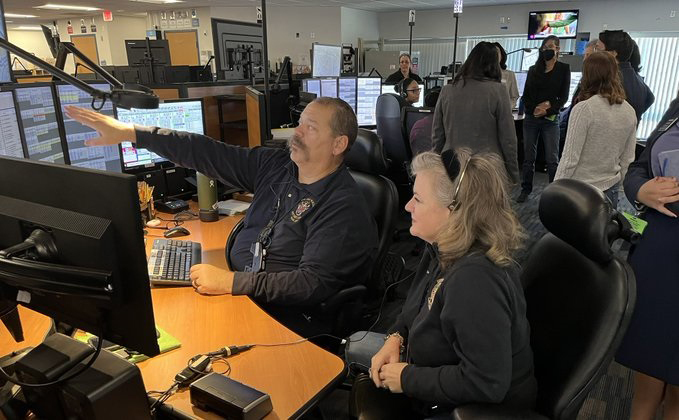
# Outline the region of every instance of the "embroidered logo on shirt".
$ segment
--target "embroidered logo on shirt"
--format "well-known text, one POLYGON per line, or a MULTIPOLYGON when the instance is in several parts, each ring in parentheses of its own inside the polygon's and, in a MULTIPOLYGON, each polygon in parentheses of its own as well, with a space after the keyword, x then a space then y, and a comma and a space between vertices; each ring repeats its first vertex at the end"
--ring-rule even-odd
POLYGON ((291 213, 290 220, 295 223, 299 221, 308 210, 312 208, 315 204, 314 200, 310 198, 304 198, 298 203, 295 209, 291 213))
POLYGON ((434 301, 435 296, 441 285, 444 280, 443 278, 437 280, 435 285, 433 287, 429 297, 428 298, 428 309, 431 310, 432 305, 434 301))

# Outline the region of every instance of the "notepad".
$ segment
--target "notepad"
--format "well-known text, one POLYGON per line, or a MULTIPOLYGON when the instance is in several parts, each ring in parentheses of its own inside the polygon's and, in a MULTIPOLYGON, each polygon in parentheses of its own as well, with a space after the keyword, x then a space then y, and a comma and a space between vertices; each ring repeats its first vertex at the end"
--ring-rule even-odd
MULTIPOLYGON (((156 327, 158 334, 158 342, 161 354, 177 348, 181 347, 181 342, 161 328, 157 326, 156 327)), ((150 358, 143 354, 121 347, 116 348, 111 351, 112 353, 133 363, 138 363, 150 358)), ((75 338, 80 341, 87 343, 89 339, 95 335, 88 333, 84 333, 76 336, 75 338)))
POLYGON ((245 213, 248 209, 252 203, 243 202, 238 200, 230 199, 229 200, 221 201, 216 204, 219 214, 231 216, 245 213))

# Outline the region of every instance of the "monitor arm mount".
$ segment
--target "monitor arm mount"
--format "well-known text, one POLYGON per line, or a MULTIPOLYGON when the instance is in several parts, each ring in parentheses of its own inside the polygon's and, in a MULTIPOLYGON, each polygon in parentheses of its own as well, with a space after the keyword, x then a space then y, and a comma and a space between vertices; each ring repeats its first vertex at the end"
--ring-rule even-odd
POLYGON ((56 66, 52 65, 4 39, 0 37, 0 47, 43 69, 52 75, 88 93, 93 97, 92 108, 97 110, 102 108, 107 99, 117 106, 128 109, 133 108, 154 109, 158 107, 159 100, 148 87, 131 84, 123 84, 82 53, 71 42, 58 42, 56 66), (99 90, 67 73, 63 70, 68 53, 71 53, 111 85, 111 92, 99 90), (99 105, 95 105, 98 99, 100 101, 99 105))

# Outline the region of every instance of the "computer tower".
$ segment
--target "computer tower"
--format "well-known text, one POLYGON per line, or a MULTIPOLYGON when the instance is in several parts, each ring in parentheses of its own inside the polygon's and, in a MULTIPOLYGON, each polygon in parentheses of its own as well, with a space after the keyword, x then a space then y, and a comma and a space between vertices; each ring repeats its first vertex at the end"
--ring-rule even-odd
POLYGON ((186 168, 176 167, 164 169, 167 188, 167 196, 174 196, 186 194, 189 194, 196 191, 196 188, 194 187, 186 181, 186 177, 188 176, 186 168))
POLYGON ((167 195, 167 188, 164 171, 161 169, 152 171, 148 172, 144 172, 137 174, 138 181, 144 181, 150 186, 154 187, 153 196, 154 200, 158 199, 163 198, 167 195))
POLYGON ((164 68, 165 83, 186 83, 190 81, 190 66, 169 66, 164 68))

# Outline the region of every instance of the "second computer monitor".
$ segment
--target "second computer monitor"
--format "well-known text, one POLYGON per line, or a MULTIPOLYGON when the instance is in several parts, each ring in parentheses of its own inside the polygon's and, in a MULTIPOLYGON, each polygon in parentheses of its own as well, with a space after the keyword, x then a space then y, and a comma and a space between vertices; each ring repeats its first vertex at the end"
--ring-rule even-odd
POLYGON ((327 79, 321 79, 320 82, 321 89, 320 90, 320 96, 323 97, 337 98, 338 89, 337 84, 337 78, 329 78, 327 79))
POLYGON ((20 86, 15 89, 16 98, 24 131, 29 159, 57 163, 68 163, 63 148, 61 132, 55 106, 53 87, 52 85, 28 86, 20 86))
POLYGON ((304 79, 303 82, 303 91, 306 92, 312 93, 316 95, 316 97, 320 97, 321 95, 321 87, 320 80, 318 79, 304 79))
MULTIPOLYGON (((65 112, 65 106, 72 105, 91 109, 92 95, 72 85, 58 85, 57 89, 64 122, 64 127, 68 149, 68 153, 71 165, 93 169, 106 170, 116 172, 122 172, 121 160, 119 147, 115 145, 100 147, 86 147, 84 141, 97 137, 98 133, 94 130, 68 117, 65 112)), ((115 117, 112 103, 108 100, 98 112, 108 116, 115 117)), ((104 91, 110 90, 109 84, 103 83, 91 83, 92 87, 104 91)), ((101 101, 96 101, 96 105, 101 101)))
POLYGON ((375 111, 377 100, 381 93, 381 78, 365 78, 361 77, 357 79, 357 100, 356 113, 359 126, 373 126, 376 124, 375 111))
POLYGON ((348 103, 356 113, 357 87, 357 77, 341 77, 338 81, 338 97, 348 103))
POLYGON ((10 90, 9 92, 0 92, 0 156, 6 156, 20 158, 25 158, 25 151, 22 144, 21 133, 18 114, 15 104, 14 95, 10 90))
MULTIPOLYGON (((152 126, 171 129, 199 134, 204 134, 204 117, 202 99, 181 99, 162 102, 157 109, 118 109, 118 120, 145 126, 152 126)), ((167 160, 148 150, 140 148, 135 148, 131 142, 123 142, 121 145, 124 168, 132 171, 137 168, 153 166, 159 163, 166 162, 167 160)))

